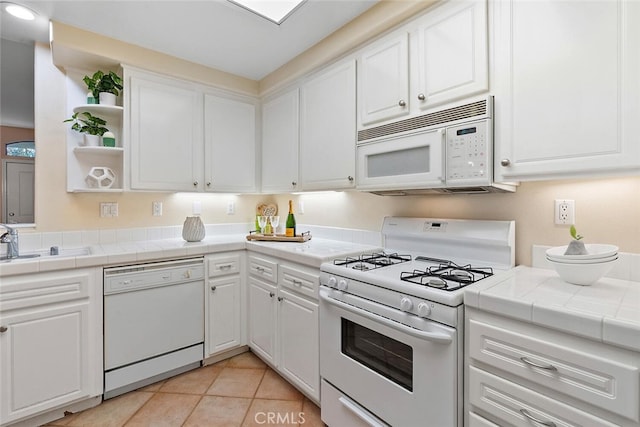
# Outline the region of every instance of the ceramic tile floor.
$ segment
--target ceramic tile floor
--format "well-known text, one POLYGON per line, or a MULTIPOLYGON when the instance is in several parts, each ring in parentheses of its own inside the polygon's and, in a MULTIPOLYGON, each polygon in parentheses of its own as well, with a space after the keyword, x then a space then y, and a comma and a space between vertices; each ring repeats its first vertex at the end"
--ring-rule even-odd
POLYGON ((319 427, 325 425, 321 422, 319 408, 251 352, 247 352, 221 362, 200 368, 128 393, 106 401, 96 407, 70 415, 50 423, 45 426, 94 427, 147 426, 151 427, 194 426, 208 427, 255 426, 286 426, 319 427))

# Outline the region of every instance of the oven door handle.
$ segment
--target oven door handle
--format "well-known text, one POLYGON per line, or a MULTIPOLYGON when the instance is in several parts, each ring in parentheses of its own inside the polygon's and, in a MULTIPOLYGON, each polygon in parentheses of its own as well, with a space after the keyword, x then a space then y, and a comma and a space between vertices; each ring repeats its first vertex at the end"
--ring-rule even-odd
POLYGON ((387 427, 387 425, 380 422, 368 413, 362 408, 357 404, 350 399, 344 396, 340 396, 338 400, 344 407, 371 427, 387 427))
POLYGON ((355 314, 365 317, 378 323, 382 324, 398 331, 412 336, 421 339, 443 344, 448 344, 452 342, 452 336, 443 333, 422 331, 402 324, 386 318, 355 307, 351 305, 338 300, 336 300, 320 292, 319 295, 322 300, 330 304, 355 314))

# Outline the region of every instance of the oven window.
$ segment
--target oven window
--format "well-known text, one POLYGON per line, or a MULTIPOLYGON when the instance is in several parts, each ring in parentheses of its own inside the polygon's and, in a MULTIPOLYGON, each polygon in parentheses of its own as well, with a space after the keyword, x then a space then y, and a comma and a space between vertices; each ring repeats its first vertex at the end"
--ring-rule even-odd
POLYGON ((355 323, 342 317, 342 353, 364 365, 397 384, 410 391, 413 390, 412 378, 413 360, 413 351, 412 347, 355 323))

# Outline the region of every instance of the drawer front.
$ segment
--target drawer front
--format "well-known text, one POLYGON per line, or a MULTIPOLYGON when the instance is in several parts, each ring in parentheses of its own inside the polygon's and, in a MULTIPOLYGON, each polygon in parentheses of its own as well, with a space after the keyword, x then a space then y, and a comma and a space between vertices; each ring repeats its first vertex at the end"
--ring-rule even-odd
POLYGON ((321 380, 321 394, 322 398, 321 413, 321 419, 327 425, 333 427, 343 426, 356 427, 387 427, 388 425, 380 420, 357 403, 341 393, 340 391, 324 380, 321 380))
POLYGON ((264 258, 253 256, 249 256, 249 274, 260 278, 266 281, 276 284, 277 282, 277 262, 264 258))
POLYGON ((216 255, 207 257, 208 273, 209 277, 217 277, 232 274, 240 273, 241 269, 241 258, 240 254, 234 254, 232 255, 216 255))
POLYGON ((468 418, 468 427, 500 427, 497 425, 483 417, 479 416, 479 415, 472 412, 470 412, 468 418))
POLYGON ((588 403, 631 419, 638 422, 638 402, 640 398, 640 371, 638 366, 618 362, 613 357, 603 358, 592 353, 554 343, 471 319, 469 323, 469 354, 471 358, 503 370, 588 403))
POLYGON ((314 271, 309 269, 309 270, 298 267, 294 268, 286 265, 280 265, 279 278, 279 282, 280 286, 284 287, 317 300, 318 298, 319 276, 319 270, 314 271))
POLYGON ((53 272, 44 274, 15 276, 1 279, 2 283, 0 290, 0 312, 8 310, 19 309, 86 298, 90 296, 90 286, 95 286, 92 281, 92 272, 88 270, 72 270, 74 271, 53 272))
POLYGON ((509 425, 527 427, 542 425, 553 426, 569 426, 612 427, 617 425, 543 395, 472 366, 469 369, 469 398, 470 404, 500 419, 499 426, 505 423, 509 425))

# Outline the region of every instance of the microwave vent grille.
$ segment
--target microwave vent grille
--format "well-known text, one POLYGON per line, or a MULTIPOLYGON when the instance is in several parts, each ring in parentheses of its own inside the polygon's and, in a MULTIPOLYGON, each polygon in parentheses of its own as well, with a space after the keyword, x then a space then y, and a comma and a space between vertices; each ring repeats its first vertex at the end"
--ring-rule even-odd
POLYGON ((447 109, 399 121, 368 129, 362 130, 358 132, 358 142, 366 141, 372 139, 418 129, 452 122, 477 116, 482 116, 488 114, 488 108, 487 99, 454 107, 447 109))

